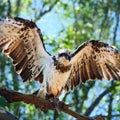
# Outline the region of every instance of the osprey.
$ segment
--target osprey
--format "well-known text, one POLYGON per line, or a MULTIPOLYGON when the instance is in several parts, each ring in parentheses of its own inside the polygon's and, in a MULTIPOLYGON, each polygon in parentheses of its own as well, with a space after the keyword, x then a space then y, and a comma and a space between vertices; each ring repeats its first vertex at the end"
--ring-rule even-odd
POLYGON ((72 54, 69 50, 64 50, 60 52, 59 52, 57 56, 53 56, 46 51, 43 41, 43 38, 41 33, 34 22, 20 18, 6 18, 8 19, 0 20, 0 47, 2 50, 2 52, 10 58, 11 58, 16 71, 21 77, 24 82, 32 80, 39 81, 41 84, 40 90, 38 91, 37 96, 43 99, 58 98, 61 94, 62 91, 67 91, 71 90, 75 87, 81 83, 84 83, 89 80, 104 80, 102 79, 111 80, 119 80, 120 78, 120 52, 116 49, 109 45, 95 40, 88 41, 79 46, 72 54))

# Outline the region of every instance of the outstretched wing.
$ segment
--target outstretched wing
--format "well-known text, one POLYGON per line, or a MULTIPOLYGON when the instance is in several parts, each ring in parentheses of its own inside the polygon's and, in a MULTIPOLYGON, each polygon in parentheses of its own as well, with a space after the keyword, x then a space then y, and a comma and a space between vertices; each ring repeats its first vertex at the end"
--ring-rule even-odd
POLYGON ((104 80, 102 79, 111 80, 119 80, 120 78, 120 52, 116 49, 109 45, 102 42, 97 41, 93 40, 87 42, 82 44, 71 56, 72 56, 71 64, 73 65, 71 71, 71 73, 68 80, 66 85, 64 89, 67 91, 74 88, 75 87, 80 83, 84 83, 89 80, 97 80, 95 79, 104 80))
POLYGON ((17 73, 22 77, 23 81, 28 81, 32 79, 42 82, 42 70, 44 69, 45 59, 49 59, 50 57, 50 56, 45 50, 44 44, 43 43, 43 39, 40 31, 35 24, 31 21, 20 18, 16 18, 12 19, 13 18, 8 18, 4 20, 0 20, 0 47, 5 55, 6 55, 11 58, 15 67, 17 73))

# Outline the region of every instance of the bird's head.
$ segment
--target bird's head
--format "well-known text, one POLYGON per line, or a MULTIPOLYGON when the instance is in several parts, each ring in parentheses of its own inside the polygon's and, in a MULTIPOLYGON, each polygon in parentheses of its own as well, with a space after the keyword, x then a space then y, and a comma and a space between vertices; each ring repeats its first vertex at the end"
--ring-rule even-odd
POLYGON ((60 50, 58 53, 57 59, 59 63, 65 65, 63 66, 67 66, 70 65, 71 55, 70 56, 71 52, 71 51, 67 49, 63 50, 60 50))

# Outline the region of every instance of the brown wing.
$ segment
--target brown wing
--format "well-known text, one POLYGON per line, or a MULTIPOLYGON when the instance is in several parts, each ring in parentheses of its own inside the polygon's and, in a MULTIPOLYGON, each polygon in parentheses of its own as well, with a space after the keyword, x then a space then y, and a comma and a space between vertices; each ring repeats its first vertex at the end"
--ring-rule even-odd
POLYGON ((15 67, 17 73, 22 77, 23 81, 27 81, 32 79, 39 80, 41 83, 42 81, 42 70, 44 65, 43 62, 44 59, 49 59, 50 56, 49 55, 45 50, 43 42, 43 39, 40 31, 35 24, 31 21, 20 18, 16 18, 12 19, 10 18, 6 18, 8 19, 2 20, 0 22, 0 47, 5 55, 6 55, 11 58, 15 67))
POLYGON ((89 41, 80 46, 72 55, 72 57, 71 64, 73 65, 71 70, 71 74, 70 74, 69 78, 65 87, 66 92, 67 91, 74 88, 75 87, 81 83, 81 82, 84 83, 88 80, 97 80, 95 79, 104 80, 102 79, 111 80, 119 80, 120 78, 120 53, 116 49, 109 45, 98 41, 92 40, 90 41, 89 41))

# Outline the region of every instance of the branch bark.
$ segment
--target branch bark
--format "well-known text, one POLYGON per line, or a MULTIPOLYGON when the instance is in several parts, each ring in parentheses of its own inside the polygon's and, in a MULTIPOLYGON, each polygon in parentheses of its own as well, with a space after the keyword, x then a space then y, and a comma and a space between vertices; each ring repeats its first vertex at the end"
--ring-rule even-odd
POLYGON ((20 120, 18 118, 9 112, 5 110, 5 109, 0 107, 0 119, 3 120, 20 120))
MULTIPOLYGON (((54 110, 56 109, 54 104, 53 102, 45 101, 40 100, 39 98, 34 95, 31 95, 23 94, 19 92, 12 90, 6 88, 0 87, 0 95, 6 98, 6 99, 8 103, 19 102, 21 101, 26 103, 29 104, 33 104, 38 107, 41 108, 46 108, 48 110, 54 110)), ((69 105, 65 104, 64 105, 61 110, 61 111, 66 113, 72 116, 81 120, 97 120, 97 117, 91 118, 90 118, 86 116, 81 115, 69 109, 69 105)), ((100 119, 103 120, 104 120, 104 118, 100 119)))

